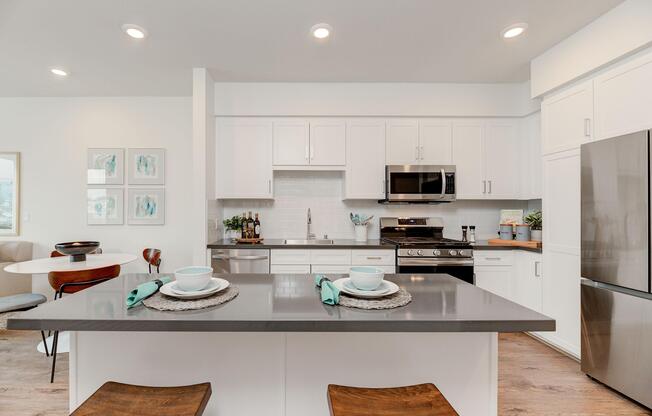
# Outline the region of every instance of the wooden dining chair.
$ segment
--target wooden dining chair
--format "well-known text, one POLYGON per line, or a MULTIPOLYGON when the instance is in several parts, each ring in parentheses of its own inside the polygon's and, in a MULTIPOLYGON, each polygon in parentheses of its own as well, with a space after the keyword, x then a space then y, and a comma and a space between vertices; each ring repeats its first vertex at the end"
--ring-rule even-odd
POLYGON ((73 412, 70 416, 123 416, 128 415, 151 416, 202 416, 211 395, 211 384, 206 382, 194 385, 174 387, 155 387, 132 385, 114 382, 106 382, 73 412))
MULTIPOLYGON (((119 264, 105 267, 85 270, 67 271, 53 271, 48 274, 48 282, 55 291, 54 301, 62 297, 64 293, 69 294, 75 293, 119 276, 121 268, 119 264)), ((52 359, 51 384, 54 378, 59 331, 55 330, 54 335, 51 354, 52 359)))
POLYGON ((363 388, 334 385, 328 385, 328 399, 331 416, 459 416, 458 414, 434 384, 429 383, 410 386, 387 388, 363 388))
POLYGON ((152 274, 152 266, 156 266, 156 272, 160 274, 160 265, 162 260, 161 257, 161 250, 154 248, 145 248, 142 253, 143 257, 148 264, 149 273, 152 274))

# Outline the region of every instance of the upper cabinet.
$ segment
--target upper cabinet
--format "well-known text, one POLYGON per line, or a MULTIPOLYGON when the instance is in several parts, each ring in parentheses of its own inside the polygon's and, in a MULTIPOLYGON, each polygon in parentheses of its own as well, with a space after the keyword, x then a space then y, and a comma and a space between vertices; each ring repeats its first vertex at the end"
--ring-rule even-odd
POLYGON ((452 149, 452 123, 446 120, 436 119, 413 120, 409 119, 396 119, 387 122, 386 148, 386 161, 388 165, 403 165, 412 164, 435 165, 451 165, 452 149))
POLYGON ((478 120, 463 120, 454 122, 452 130, 452 160, 456 167, 457 198, 462 199, 519 199, 520 167, 518 162, 521 148, 518 135, 518 124, 516 120, 509 119, 491 120, 478 120))
POLYGON ((215 157, 216 169, 216 197, 220 199, 239 198, 255 198, 264 199, 273 197, 272 182, 272 123, 264 119, 216 119, 216 153, 215 157))
POLYGON ((593 81, 589 80, 547 98, 542 103, 541 111, 542 115, 542 141, 543 155, 577 148, 582 144, 591 141, 593 137, 593 81))
POLYGON ((346 160, 345 155, 345 121, 327 119, 323 120, 288 119, 273 121, 273 167, 280 169, 297 167, 316 166, 328 167, 333 166, 339 166, 343 168, 346 160))
POLYGON ((541 112, 536 112, 521 119, 519 136, 520 138, 520 155, 519 160, 521 172, 521 180, 520 184, 521 190, 521 199, 542 199, 542 181, 543 173, 541 143, 541 112))
POLYGON ((652 128, 652 81, 652 52, 625 63, 598 76, 594 79, 595 97, 596 139, 603 139, 652 128))
POLYGON ((344 199, 367 199, 378 200, 384 198, 385 188, 384 170, 385 166, 385 146, 382 145, 385 139, 385 121, 381 119, 360 119, 347 122, 346 127, 346 155, 347 160, 344 185, 344 199))
POLYGON ((386 163, 389 165, 397 165, 418 164, 420 159, 419 156, 419 128, 417 120, 407 120, 399 119, 388 121, 386 125, 387 130, 386 141, 386 163))

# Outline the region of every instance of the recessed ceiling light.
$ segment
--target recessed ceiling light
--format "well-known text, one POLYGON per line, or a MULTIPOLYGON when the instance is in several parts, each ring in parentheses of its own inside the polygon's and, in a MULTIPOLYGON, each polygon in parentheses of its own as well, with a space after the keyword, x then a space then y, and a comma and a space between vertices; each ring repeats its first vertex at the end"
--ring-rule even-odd
POLYGON ((51 68, 50 71, 53 74, 61 77, 65 77, 68 76, 68 72, 60 68, 51 68))
POLYGON ((311 29, 311 32, 314 37, 318 39, 324 39, 330 36, 331 30, 332 32, 332 27, 329 25, 325 23, 315 24, 311 29))
POLYGON ((528 23, 516 23, 505 28, 501 33, 502 37, 506 39, 508 39, 516 37, 524 33, 528 27, 528 23))
POLYGON ((133 24, 125 24, 123 25, 122 26, 122 30, 128 35, 133 38, 138 39, 142 39, 146 37, 147 35, 147 31, 143 28, 137 25, 133 24))

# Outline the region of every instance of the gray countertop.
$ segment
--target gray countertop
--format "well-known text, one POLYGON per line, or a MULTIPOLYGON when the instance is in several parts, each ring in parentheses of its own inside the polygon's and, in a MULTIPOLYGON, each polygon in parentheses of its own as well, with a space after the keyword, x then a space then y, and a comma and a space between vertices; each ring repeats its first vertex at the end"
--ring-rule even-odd
POLYGON ((127 274, 107 282, 34 308, 8 320, 8 329, 38 330, 43 329, 83 331, 133 331, 254 332, 273 331, 296 332, 493 332, 550 331, 555 329, 555 320, 445 274, 419 275, 386 275, 386 277, 411 293, 414 301, 397 309, 370 311, 321 304, 311 275, 267 275, 241 274, 221 275, 239 288, 240 292, 235 299, 223 305, 196 311, 172 312, 159 311, 140 306, 127 311, 125 304, 126 294, 139 283, 153 278, 150 274, 127 274))
POLYGON ((371 240, 364 242, 359 242, 352 239, 335 239, 333 244, 327 245, 308 244, 304 245, 290 244, 285 244, 283 239, 265 239, 259 244, 237 244, 229 240, 221 240, 208 244, 207 247, 213 249, 231 249, 236 248, 249 249, 253 248, 270 249, 356 249, 395 249, 395 245, 384 243, 377 239, 371 240))
POLYGON ((517 250, 528 251, 538 253, 542 253, 542 248, 534 248, 524 247, 505 245, 501 245, 489 244, 487 240, 477 240, 473 245, 474 250, 517 250))

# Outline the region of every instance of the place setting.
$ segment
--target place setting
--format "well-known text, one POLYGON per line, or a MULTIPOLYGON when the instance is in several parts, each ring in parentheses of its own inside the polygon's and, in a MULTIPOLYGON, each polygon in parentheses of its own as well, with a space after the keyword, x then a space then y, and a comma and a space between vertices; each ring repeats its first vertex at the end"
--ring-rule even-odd
POLYGON ((213 277, 213 271, 212 267, 196 266, 191 266, 177 269, 173 275, 161 275, 158 279, 140 284, 137 288, 131 291, 126 301, 128 309, 142 304, 149 308, 165 311, 178 311, 202 309, 223 304, 235 298, 239 292, 238 288, 231 285, 229 281, 223 278, 213 277))
POLYGON ((384 279, 384 270, 374 267, 363 266, 350 268, 349 277, 345 277, 332 281, 322 274, 316 275, 315 282, 320 291, 321 301, 326 304, 363 309, 391 309, 407 305, 412 299, 410 293, 400 287, 393 282, 384 279))

